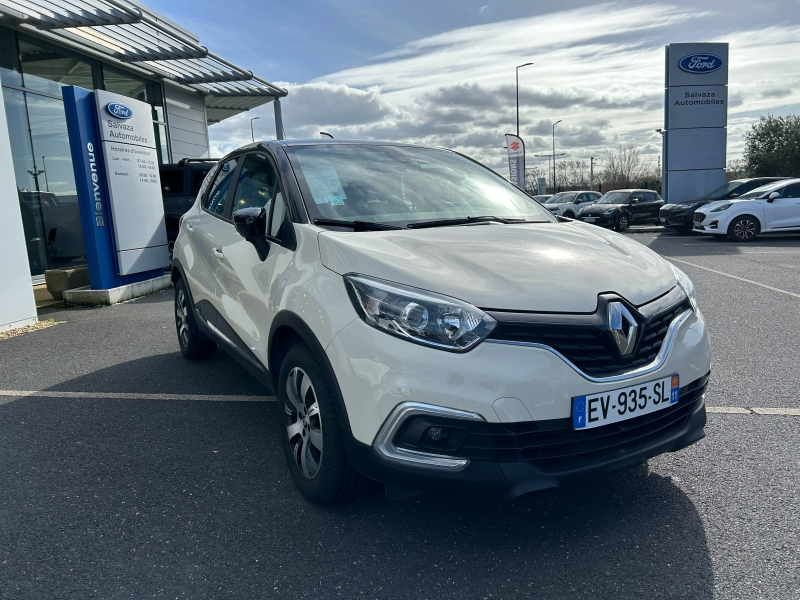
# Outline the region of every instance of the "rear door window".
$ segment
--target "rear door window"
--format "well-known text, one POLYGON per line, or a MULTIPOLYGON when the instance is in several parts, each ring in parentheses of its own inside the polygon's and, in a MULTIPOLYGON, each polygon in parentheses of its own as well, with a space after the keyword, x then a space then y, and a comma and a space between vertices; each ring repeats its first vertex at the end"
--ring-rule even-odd
POLYGON ((160 176, 162 195, 166 196, 171 195, 180 195, 184 193, 184 169, 160 169, 160 176))

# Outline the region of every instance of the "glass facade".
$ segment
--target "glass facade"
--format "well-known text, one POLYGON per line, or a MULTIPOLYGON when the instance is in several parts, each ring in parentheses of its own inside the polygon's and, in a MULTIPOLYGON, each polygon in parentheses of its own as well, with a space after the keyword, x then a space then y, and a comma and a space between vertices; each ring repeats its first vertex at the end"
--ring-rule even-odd
POLYGON ((61 89, 62 85, 74 85, 89 89, 103 89, 152 104, 159 159, 161 163, 169 163, 169 150, 160 83, 136 77, 92 59, 26 36, 11 29, 0 27, 0 75, 24 230, 32 277, 40 276, 48 269, 85 264, 83 239, 61 89))

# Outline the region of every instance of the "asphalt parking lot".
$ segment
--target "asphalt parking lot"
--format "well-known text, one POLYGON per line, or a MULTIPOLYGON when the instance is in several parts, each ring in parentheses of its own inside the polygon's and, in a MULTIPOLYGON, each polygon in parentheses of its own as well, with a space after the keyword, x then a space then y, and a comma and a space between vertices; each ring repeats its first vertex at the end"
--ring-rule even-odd
POLYGON ((629 235, 671 259, 693 279, 712 337, 714 352, 706 439, 679 453, 657 457, 642 467, 576 488, 548 491, 509 502, 426 496, 399 502, 388 502, 376 484, 357 500, 327 508, 311 505, 293 488, 278 443, 275 407, 258 383, 221 351, 204 363, 184 361, 175 340, 171 290, 109 308, 44 309, 41 315, 64 323, 0 342, 0 593, 2 598, 603 598, 800 598, 800 450, 797 443, 800 420, 800 237, 762 238, 744 245, 706 238, 651 231, 629 235))

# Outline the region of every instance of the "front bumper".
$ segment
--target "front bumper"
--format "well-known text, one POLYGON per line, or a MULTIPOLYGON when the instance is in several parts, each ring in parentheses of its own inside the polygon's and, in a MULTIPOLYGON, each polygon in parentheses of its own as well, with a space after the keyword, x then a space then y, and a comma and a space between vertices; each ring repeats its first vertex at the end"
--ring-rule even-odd
MULTIPOLYGON (((522 452, 517 436, 544 432, 548 435, 568 436, 575 433, 571 428, 571 398, 642 384, 673 374, 679 374, 683 393, 691 383, 701 381, 710 370, 710 344, 702 315, 691 311, 675 328, 673 342, 662 363, 634 375, 594 378, 587 376, 548 349, 486 341, 467 353, 459 354, 413 344, 371 327, 357 318, 335 336, 326 351, 344 399, 350 425, 345 431, 350 458, 356 468, 373 478, 386 483, 421 490, 517 495, 557 485, 577 475, 608 472, 641 462, 654 455, 681 448, 701 438, 705 417, 702 401, 690 409, 686 422, 664 433, 647 434, 640 443, 624 445, 608 455, 588 457, 586 461, 562 465, 558 456, 550 456, 543 462, 522 452), (414 403, 473 413, 481 417, 469 429, 487 427, 489 437, 503 436, 512 453, 469 455, 465 469, 434 469, 398 461, 379 454, 376 447, 379 433, 399 406, 414 403)), ((566 446, 584 442, 587 436, 567 440, 566 446)))
POLYGON ((662 210, 659 214, 659 224, 668 227, 691 229, 693 225, 692 215, 695 209, 685 210, 676 209, 678 210, 662 210))
MULTIPOLYGON (((543 489, 554 488, 592 476, 602 476, 639 464, 662 453, 678 451, 703 438, 706 421, 704 394, 708 379, 708 375, 681 388, 680 401, 668 409, 592 430, 574 431, 568 419, 557 423, 549 421, 508 424, 493 424, 471 421, 465 423, 469 432, 459 453, 475 456, 461 470, 445 470, 400 463, 381 456, 373 447, 355 440, 348 428, 344 428, 346 448, 351 465, 362 473, 385 484, 426 492, 513 498, 543 489)), ((464 427, 465 422, 441 419, 429 423, 464 427)))
POLYGON ((606 227, 614 227, 618 222, 620 214, 619 213, 615 213, 607 216, 600 214, 580 214, 577 219, 591 224, 606 227), (586 219, 594 219, 593 221, 589 221, 586 219))

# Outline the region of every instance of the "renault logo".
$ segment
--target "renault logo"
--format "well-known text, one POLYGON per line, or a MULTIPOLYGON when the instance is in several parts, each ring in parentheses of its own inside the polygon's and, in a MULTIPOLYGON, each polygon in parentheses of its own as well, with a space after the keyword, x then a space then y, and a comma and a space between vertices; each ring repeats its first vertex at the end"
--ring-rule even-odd
POLYGON ((635 319, 628 309, 620 302, 615 301, 608 304, 608 313, 609 329, 622 357, 632 353, 636 343, 636 337, 638 325, 635 319))

